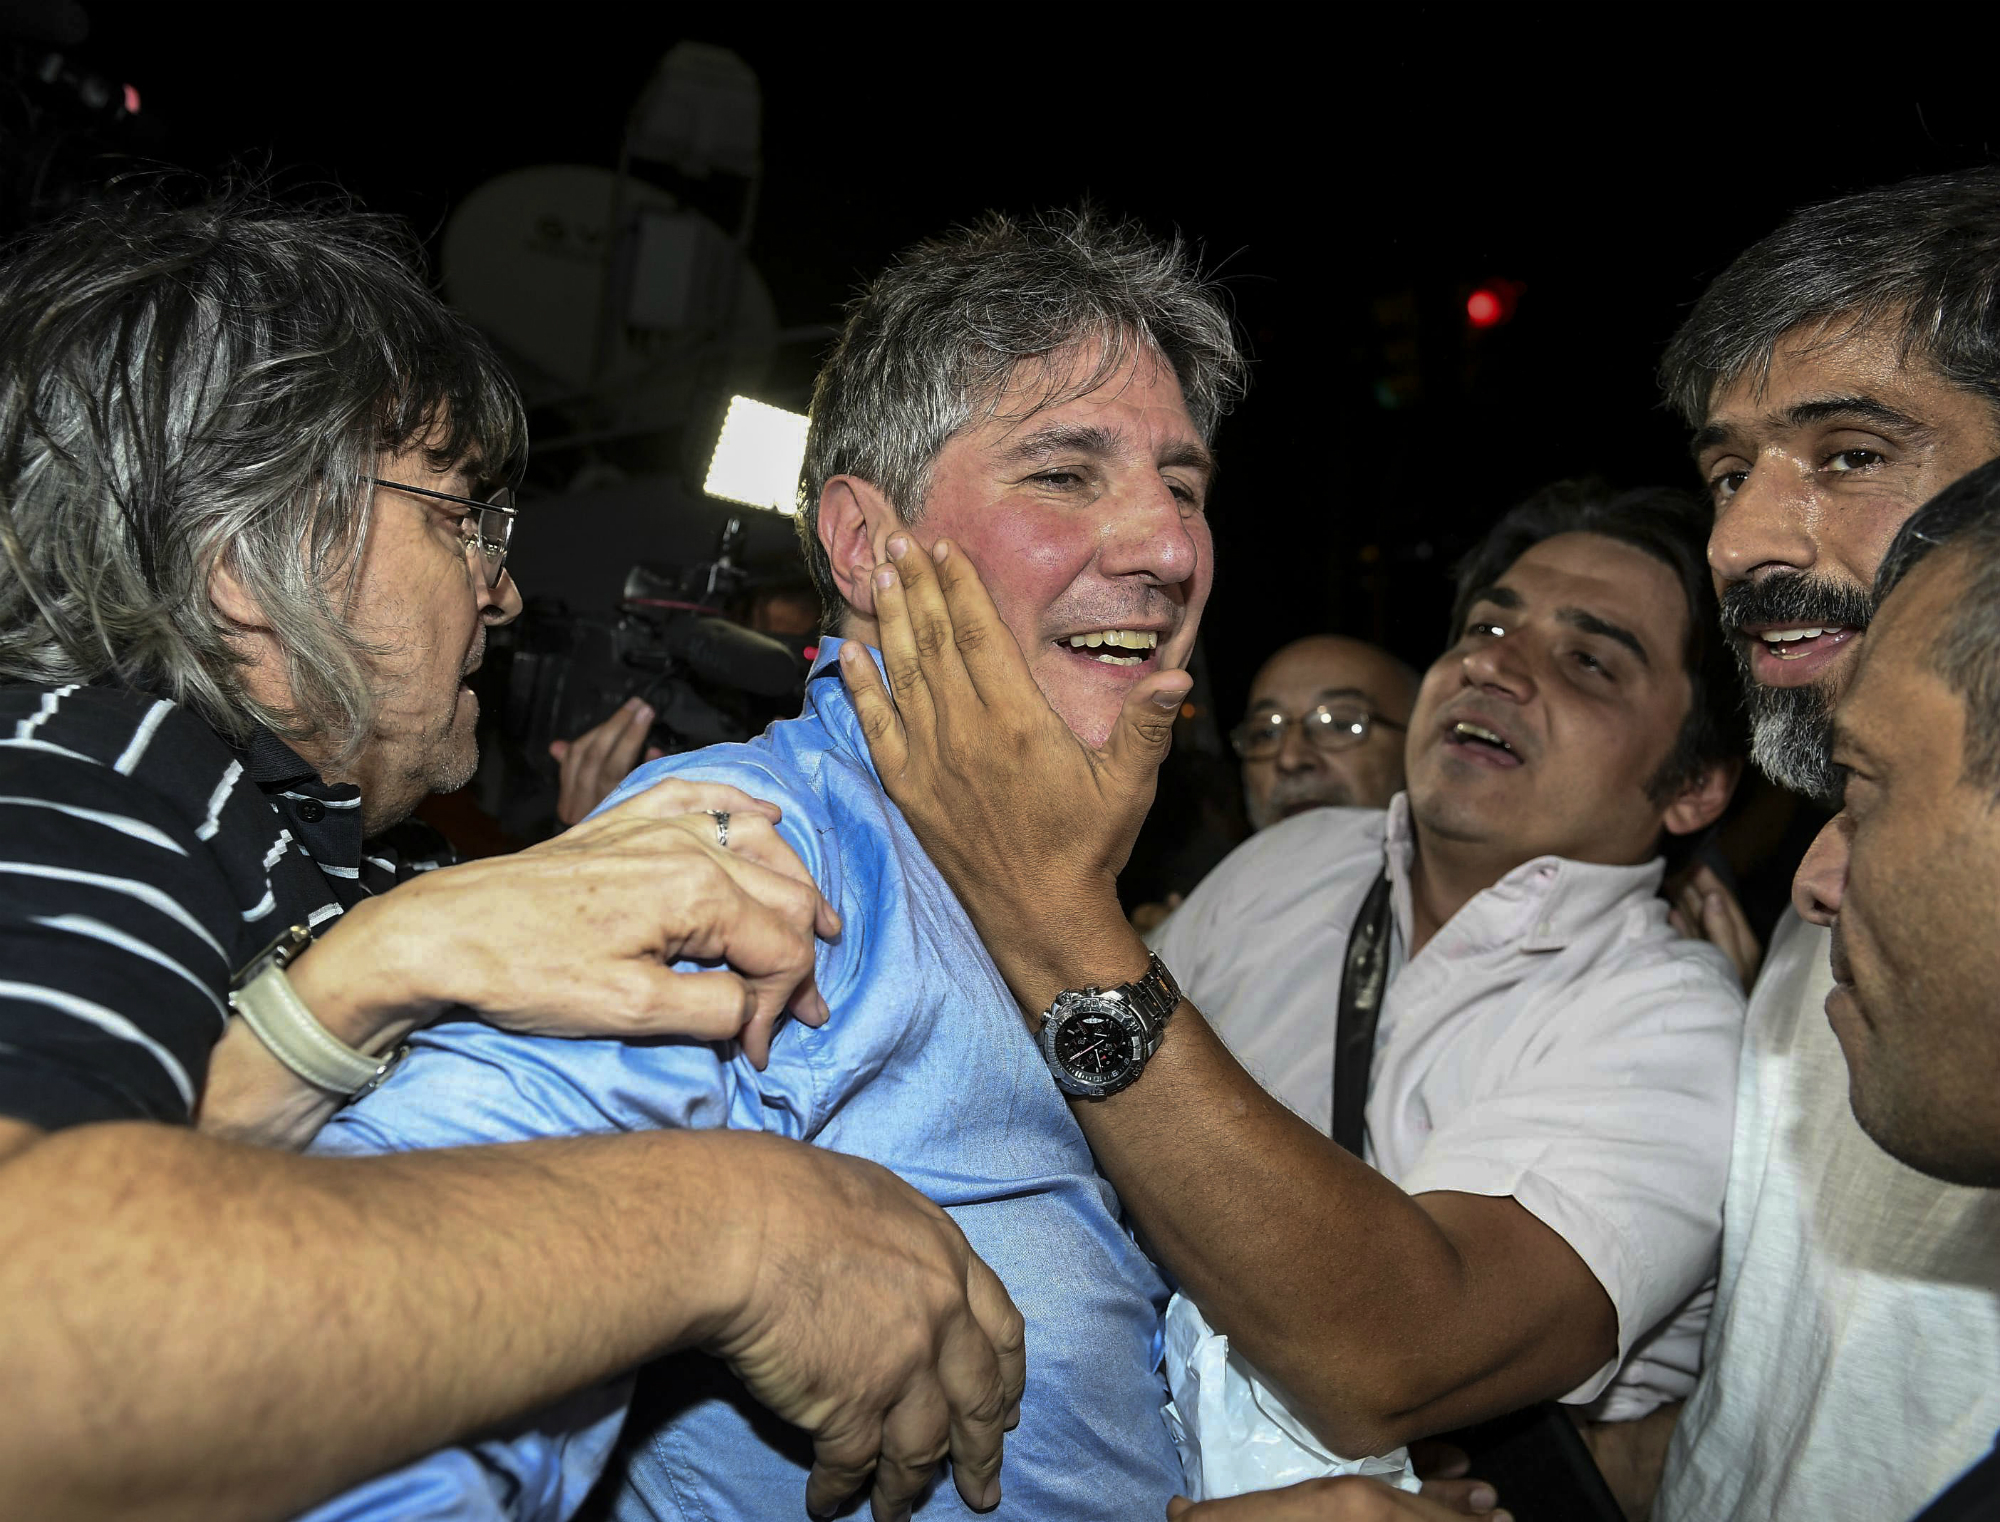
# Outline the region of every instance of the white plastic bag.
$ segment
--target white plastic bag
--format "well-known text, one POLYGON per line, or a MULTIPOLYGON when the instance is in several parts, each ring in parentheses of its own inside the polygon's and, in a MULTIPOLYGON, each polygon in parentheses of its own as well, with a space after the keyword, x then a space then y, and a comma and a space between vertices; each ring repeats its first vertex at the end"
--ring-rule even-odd
POLYGON ((1177 1293, 1169 1304, 1165 1325, 1165 1366, 1172 1398, 1166 1409, 1168 1424, 1182 1460, 1187 1495, 1194 1500, 1219 1499, 1323 1477, 1351 1474, 1370 1475, 1410 1492, 1420 1488, 1404 1448, 1376 1457, 1345 1459, 1327 1450, 1230 1346, 1227 1337, 1212 1330, 1193 1303, 1177 1293))

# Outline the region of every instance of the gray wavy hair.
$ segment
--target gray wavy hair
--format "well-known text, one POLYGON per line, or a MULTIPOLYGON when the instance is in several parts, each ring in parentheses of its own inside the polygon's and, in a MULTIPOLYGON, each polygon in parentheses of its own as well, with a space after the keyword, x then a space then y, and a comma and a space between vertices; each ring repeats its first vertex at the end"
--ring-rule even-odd
POLYGON ((1984 168, 1905 181, 1802 208, 1739 257, 1710 284, 1668 344, 1658 374, 1667 401, 1691 427, 1701 428, 1715 393, 1749 374, 1764 375, 1780 340, 1796 330, 1812 330, 1819 343, 1837 343, 1855 329, 1883 319, 1892 324, 1903 362, 1923 358, 1946 380, 2000 407, 2000 171, 1984 168))
POLYGON ((352 570, 364 540, 377 455, 421 446, 435 470, 464 468, 482 483, 513 479, 525 463, 526 420, 514 385, 488 345, 425 286, 415 241, 401 223, 343 208, 289 208, 245 192, 186 207, 163 206, 150 191, 83 208, 31 234, 0 260, 0 681, 117 683, 184 703, 238 741, 259 723, 292 740, 313 737, 344 761, 364 742, 374 717, 370 649, 349 630, 345 614, 352 570), (207 589, 218 565, 234 573, 274 629, 290 680, 292 708, 280 712, 249 697, 240 681, 244 660, 207 589))
POLYGON ((1137 222, 1112 220, 1090 207, 1016 219, 997 213, 908 250, 852 302, 840 338, 816 378, 799 500, 798 523, 805 558, 833 629, 844 602, 816 528, 820 493, 833 476, 851 474, 879 487, 906 522, 919 520, 937 455, 961 428, 994 413, 1017 367, 1093 341, 1099 345, 1095 365, 1054 376, 1029 413, 1090 393, 1111 377, 1141 348, 1155 352, 1175 371, 1194 427, 1206 444, 1245 387, 1245 363, 1219 289, 1203 277, 1183 239, 1158 240, 1137 222))

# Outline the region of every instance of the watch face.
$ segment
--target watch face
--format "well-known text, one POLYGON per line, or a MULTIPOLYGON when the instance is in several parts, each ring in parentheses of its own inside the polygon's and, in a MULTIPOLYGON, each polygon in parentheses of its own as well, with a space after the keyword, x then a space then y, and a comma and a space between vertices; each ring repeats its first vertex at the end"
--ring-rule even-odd
POLYGON ((1052 1044, 1056 1060, 1075 1080, 1092 1085, 1116 1082, 1132 1069, 1138 1059, 1136 1035, 1127 1020, 1105 1008, 1086 1006, 1062 1022, 1054 1033, 1052 1044))

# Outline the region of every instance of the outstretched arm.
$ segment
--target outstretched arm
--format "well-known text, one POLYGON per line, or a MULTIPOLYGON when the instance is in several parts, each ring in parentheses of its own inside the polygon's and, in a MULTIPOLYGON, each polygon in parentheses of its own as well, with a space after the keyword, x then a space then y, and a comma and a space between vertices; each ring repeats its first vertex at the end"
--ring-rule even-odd
MULTIPOLYGON (((1448 1192, 1411 1197, 1288 1112, 1238 1066, 1193 1007, 1184 1002, 1141 1080, 1119 1095, 1074 1106, 1098 1160, 1152 1246, 1216 1327, 1229 1335, 1338 1452, 1367 1453, 1566 1392, 1601 1368, 1617 1350, 1616 1311, 1589 1268, 1558 1234, 1512 1199, 1448 1192)), ((896 575, 875 591, 887 685, 864 647, 843 646, 842 667, 885 786, 969 911, 1032 1026, 1060 989, 1135 979, 1149 955, 1118 909, 1114 884, 1146 809, 1189 678, 1176 670, 1149 674, 1129 694, 1121 722, 1103 749, 1083 747, 1048 707, 968 562, 941 540, 929 557, 901 536, 890 544, 896 575)))
POLYGON ((1003 1290, 943 1213, 875 1165, 777 1139, 742 1133, 659 1133, 352 1159, 302 1158, 143 1122, 85 1126, 54 1134, 0 1119, 0 1450, 0 1515, 133 1522, 276 1522, 354 1483, 677 1347, 700 1345, 725 1358, 774 1412, 815 1434, 818 1454, 806 1504, 826 1510, 874 1476, 878 1516, 905 1505, 948 1449, 960 1488, 975 1505, 997 1499, 1001 1437, 1023 1385, 1021 1322, 1003 1290))

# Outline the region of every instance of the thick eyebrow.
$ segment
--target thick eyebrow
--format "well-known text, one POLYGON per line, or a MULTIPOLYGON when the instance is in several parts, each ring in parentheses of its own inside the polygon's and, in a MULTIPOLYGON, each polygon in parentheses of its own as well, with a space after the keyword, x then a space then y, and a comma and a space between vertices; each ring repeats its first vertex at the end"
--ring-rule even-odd
MULTIPOLYGON (((1849 421, 1908 436, 1919 443, 1933 436, 1933 428, 1866 393, 1806 400, 1765 417, 1761 423, 1769 431, 1790 431, 1835 422, 1849 421)), ((1713 421, 1698 431, 1691 442, 1691 451, 1697 458, 1706 450, 1731 440, 1735 430, 1713 421)))
POLYGON ((1875 425, 1887 431, 1927 437, 1933 430, 1916 419, 1877 399, 1864 394, 1806 401, 1796 404, 1779 415, 1779 421, 1793 429, 1829 422, 1851 420, 1875 425))
POLYGON ((1642 664, 1650 668, 1650 658, 1643 644, 1633 632, 1580 608, 1564 608, 1557 611, 1558 618, 1583 632, 1610 639, 1630 650, 1642 664))
MULTIPOLYGON (((1116 430, 1096 425, 1050 423, 1021 435, 1000 452, 1002 463, 1034 463, 1067 451, 1102 456, 1118 453, 1125 442, 1116 430)), ((1158 468, 1195 468, 1211 478, 1215 472, 1215 460, 1208 450, 1197 442, 1181 438, 1167 445, 1156 461, 1158 468)))
POLYGON ((1058 453, 1069 452, 1103 455, 1115 453, 1121 441, 1115 431, 1100 426, 1056 423, 1050 423, 1017 437, 1001 453, 1001 460, 1012 462, 1027 463, 1046 459, 1058 453))
POLYGON ((1161 454, 1156 463, 1160 469, 1181 468, 1198 470, 1211 480, 1217 472, 1217 464, 1213 455, 1199 443, 1187 440, 1179 440, 1169 445, 1161 454))
POLYGON ((1523 606, 1523 599, 1517 591, 1503 585, 1489 585, 1475 590, 1466 601, 1467 610, 1481 603, 1486 603, 1507 610, 1517 610, 1523 606))
MULTIPOLYGON (((1832 718, 1829 751, 1829 757, 1836 753, 1843 753, 1852 759, 1879 768, 1882 764, 1877 754, 1856 733, 1852 726, 1844 722, 1837 708, 1832 718)), ((1844 766, 1848 762, 1837 762, 1844 766)))

